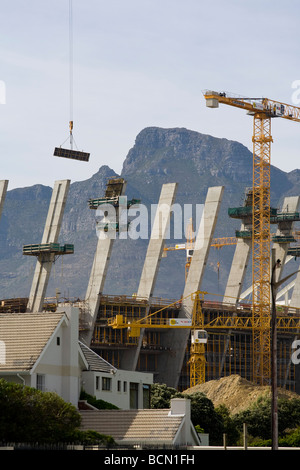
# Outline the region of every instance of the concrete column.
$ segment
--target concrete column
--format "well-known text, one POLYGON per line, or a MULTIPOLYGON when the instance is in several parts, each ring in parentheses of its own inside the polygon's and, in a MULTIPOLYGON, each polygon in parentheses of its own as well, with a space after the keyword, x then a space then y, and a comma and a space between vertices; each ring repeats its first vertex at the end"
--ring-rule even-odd
MULTIPOLYGON (((274 242, 273 247, 275 250, 275 259, 281 259, 281 264, 280 268, 277 268, 275 272, 275 281, 277 282, 281 278, 286 259, 287 253, 291 243, 286 243, 274 242)), ((286 197, 284 200, 281 212, 287 212, 291 213, 298 212, 300 198, 298 195, 293 197, 286 197)), ((294 225, 294 221, 279 221, 278 224, 278 228, 276 234, 278 236, 291 236, 294 225)))
MULTIPOLYGON (((238 239, 233 260, 226 287, 223 302, 230 304, 237 304, 240 298, 242 287, 248 264, 250 254, 252 246, 252 238, 248 239, 238 239)), ((227 336, 224 348, 224 352, 222 358, 220 366, 220 376, 222 376, 223 369, 226 355, 228 349, 230 337, 232 330, 229 330, 227 336)), ((245 224, 242 224, 240 230, 242 231, 246 230, 245 224)), ((235 317, 236 315, 235 311, 232 316, 235 317)))
POLYGON ((5 199, 7 191, 8 184, 8 180, 1 180, 0 183, 0 219, 2 214, 5 199))
MULTIPOLYGON (((70 180, 62 180, 55 182, 49 207, 43 235, 41 243, 57 243, 59 235, 65 206, 70 184, 70 180)), ((46 253, 38 256, 32 284, 27 307, 27 311, 32 312, 41 312, 42 310, 52 266, 54 259, 54 254, 46 253)))
MULTIPOLYGON (((212 187, 208 189, 202 217, 194 247, 194 251, 185 286, 182 298, 182 305, 179 315, 180 318, 192 318, 193 308, 193 303, 192 294, 201 289, 201 285, 213 236, 222 199, 224 187, 212 187)), ((164 342, 163 346, 169 350, 158 358, 158 374, 157 381, 161 383, 165 383, 169 386, 176 388, 178 384, 190 331, 189 329, 176 329, 174 328, 167 331, 163 336, 164 342)))
POLYGON ((137 293, 137 297, 150 299, 152 297, 163 251, 165 240, 166 231, 168 228, 170 220, 170 212, 175 199, 177 188, 177 183, 169 183, 162 186, 160 197, 153 225, 143 269, 141 276, 137 293))
MULTIPOLYGON (((177 188, 177 183, 169 183, 162 186, 161 192, 157 208, 146 255, 137 293, 137 298, 149 299, 149 304, 146 310, 146 314, 148 313, 151 302, 151 298, 154 290, 164 246, 166 233, 170 222, 170 213, 175 199, 177 188)), ((121 364, 121 368, 132 370, 135 370, 136 368, 144 334, 144 328, 141 331, 137 348, 133 351, 125 351, 122 356, 121 364)))
MULTIPOLYGON (((85 298, 87 311, 85 313, 85 331, 81 332, 80 337, 81 341, 90 347, 96 320, 100 304, 100 299, 104 286, 114 241, 114 237, 109 232, 106 236, 103 231, 98 238, 97 245, 90 276, 85 298)), ((126 188, 126 182, 124 181, 120 195, 120 196, 124 195, 126 188)), ((116 216, 118 216, 118 210, 116 210, 116 216)))
MULTIPOLYGON (((238 239, 227 283, 224 295, 224 303, 230 303, 235 304, 238 300, 240 296, 243 284, 244 279, 248 264, 252 243, 252 239, 238 239)), ((245 230, 244 224, 241 225, 241 231, 245 230)))
MULTIPOLYGON (((281 267, 278 269, 276 269, 276 276, 275 280, 278 281, 281 277, 284 266, 288 260, 287 253, 290 243, 284 243, 276 242, 272 244, 274 249, 275 247, 276 259, 281 259, 281 267)), ((299 203, 300 199, 298 196, 294 197, 285 197, 281 211, 284 212, 290 212, 288 213, 298 212, 299 203)), ((294 221, 278 221, 278 227, 276 235, 283 236, 292 235, 292 231, 294 226, 294 221)), ((246 298, 252 291, 252 286, 251 286, 242 293, 239 292, 238 298, 242 299, 246 298)), ((233 287, 233 288, 237 289, 237 286, 233 287)), ((300 294, 300 286, 299 288, 299 296, 300 294)), ((234 273, 233 266, 232 268, 234 273)), ((225 302, 229 300, 225 300, 225 302)))
MULTIPOLYGON (((277 242, 272 245, 275 250, 275 260, 280 259, 281 263, 280 267, 275 270, 275 281, 278 282, 282 276, 284 266, 288 260, 287 257, 287 252, 290 245, 289 243, 279 243, 277 242)), ((298 212, 300 196, 296 196, 294 197, 286 197, 283 203, 282 212, 298 212)), ((296 276, 290 304, 292 307, 296 307, 300 308, 300 272, 296 276)), ((276 234, 283 236, 292 235, 292 230, 294 226, 294 222, 284 221, 278 223, 278 228, 276 234)), ((291 364, 291 358, 286 370, 285 380, 284 385, 288 377, 291 364)), ((289 305, 288 298, 288 291, 286 294, 287 298, 286 305, 289 305)), ((297 339, 297 334, 294 338, 297 339)))
MULTIPOLYGON (((224 296, 224 302, 229 303, 236 304, 243 295, 241 297, 241 291, 252 245, 252 240, 243 239, 239 239, 236 248, 224 296)), ((276 251, 276 259, 281 259, 281 265, 280 269, 276 269, 276 282, 280 279, 285 262, 289 243, 283 243, 277 242, 272 245, 276 251)), ((298 212, 299 197, 285 197, 282 208, 282 212, 298 212)), ((278 222, 278 229, 275 235, 280 235, 284 236, 291 235, 294 223, 291 221, 278 222)), ((220 367, 220 375, 222 374, 225 358, 229 344, 229 340, 232 330, 229 329, 220 367)), ((246 291, 244 295, 248 292, 252 291, 252 286, 251 289, 246 291)), ((242 224, 241 230, 245 230, 242 224)), ((235 312, 232 317, 236 316, 235 312)))
MULTIPOLYGON (((300 308, 300 274, 299 272, 296 276, 295 283, 291 298, 290 303, 290 305, 291 307, 300 308)), ((299 269, 299 264, 298 267, 299 269)))

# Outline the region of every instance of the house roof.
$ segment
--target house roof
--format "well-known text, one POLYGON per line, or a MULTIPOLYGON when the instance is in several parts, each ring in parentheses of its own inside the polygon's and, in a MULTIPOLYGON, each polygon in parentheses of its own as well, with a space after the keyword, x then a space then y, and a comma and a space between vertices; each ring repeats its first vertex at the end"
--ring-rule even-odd
POLYGON ((2 349, 2 353, 0 359, 0 371, 25 371, 30 370, 38 359, 58 325, 65 315, 63 312, 55 313, 0 313, 0 338, 2 349))
POLYGON ((96 353, 86 346, 86 345, 79 341, 79 344, 85 358, 88 364, 89 370, 99 372, 106 372, 110 373, 112 370, 114 371, 118 370, 115 367, 101 357, 96 353))
POLYGON ((82 430, 93 430, 103 434, 112 436, 117 443, 121 444, 128 444, 145 443, 149 445, 166 444, 173 445, 174 441, 179 428, 184 418, 184 415, 170 415, 170 409, 143 409, 139 410, 84 410, 80 411, 82 419, 81 426, 82 430))

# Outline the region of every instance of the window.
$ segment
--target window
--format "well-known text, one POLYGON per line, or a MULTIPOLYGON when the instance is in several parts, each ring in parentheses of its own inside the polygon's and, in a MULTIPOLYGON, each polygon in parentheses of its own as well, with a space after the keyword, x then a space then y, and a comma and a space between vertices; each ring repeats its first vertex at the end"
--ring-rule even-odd
POLYGON ((121 392, 121 382, 122 381, 118 380, 117 385, 117 391, 120 392, 121 392))
POLYGON ((99 390, 100 386, 99 388, 100 377, 98 376, 96 376, 96 390, 99 390))
POLYGON ((37 390, 44 391, 45 391, 45 375, 37 374, 36 379, 36 386, 37 390))
POLYGON ((126 393, 127 391, 127 383, 128 382, 124 381, 123 386, 123 392, 126 393))
POLYGON ((130 409, 137 409, 138 407, 139 386, 139 384, 137 383, 130 383, 130 409))
POLYGON ((57 337, 57 344, 59 347, 60 343, 60 337, 57 337))
POLYGON ((102 390, 106 391, 110 391, 111 389, 111 385, 112 379, 108 377, 102 377, 102 390))
POLYGON ((145 384, 143 384, 143 408, 145 409, 150 408, 150 386, 145 384))

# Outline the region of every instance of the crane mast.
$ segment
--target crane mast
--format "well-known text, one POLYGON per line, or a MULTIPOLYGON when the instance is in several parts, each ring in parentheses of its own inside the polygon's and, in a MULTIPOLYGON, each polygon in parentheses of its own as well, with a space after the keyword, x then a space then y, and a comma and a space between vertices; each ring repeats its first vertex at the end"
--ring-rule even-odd
POLYGON ((253 143, 253 183, 252 206, 252 272, 253 294, 252 300, 253 308, 252 312, 253 318, 253 380, 263 385, 269 382, 271 370, 271 348, 270 325, 271 314, 270 307, 271 302, 270 293, 270 280, 271 276, 270 267, 270 171, 271 144, 272 142, 271 131, 271 118, 260 112, 254 114, 253 143))
POLYGON ((271 335, 270 328, 271 312, 270 283, 271 273, 270 263, 271 259, 270 250, 270 180, 271 158, 271 144, 273 140, 271 134, 271 118, 279 117, 300 122, 300 108, 266 98, 248 98, 223 92, 205 91, 204 95, 207 107, 218 108, 220 103, 243 109, 253 116, 253 178, 252 201, 252 272, 253 294, 252 302, 253 306, 253 319, 252 323, 253 343, 253 380, 262 385, 269 384, 271 373, 271 335))

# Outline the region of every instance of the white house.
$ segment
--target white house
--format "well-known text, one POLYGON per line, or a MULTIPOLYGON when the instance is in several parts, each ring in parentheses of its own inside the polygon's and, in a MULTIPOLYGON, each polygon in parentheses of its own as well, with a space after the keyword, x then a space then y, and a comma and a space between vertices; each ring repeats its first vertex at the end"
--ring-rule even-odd
POLYGON ((118 445, 125 446, 156 447, 160 448, 166 446, 174 447, 179 446, 201 446, 201 441, 191 421, 190 400, 185 398, 175 398, 171 400, 171 409, 115 410, 84 410, 80 411, 82 419, 81 426, 83 430, 91 429, 103 434, 112 436, 118 445))
POLYGON ((153 374, 134 371, 129 371, 117 369, 83 344, 79 343, 86 362, 85 367, 82 371, 82 387, 86 392, 95 397, 111 403, 124 410, 129 409, 149 408, 150 404, 150 387, 153 382, 153 374))
POLYGON ((190 418, 190 401, 186 399, 172 399, 171 409, 149 409, 150 387, 153 382, 153 374, 133 371, 118 370, 78 340, 79 331, 78 327, 79 309, 74 307, 67 307, 62 311, 39 313, 0 313, 0 377, 8 381, 27 385, 40 390, 55 392, 68 402, 79 408, 82 418, 82 429, 93 429, 101 433, 113 436, 116 442, 122 445, 138 444, 142 446, 172 446, 199 445, 200 441, 190 418), (81 388, 91 395, 116 405, 119 409, 107 410, 83 409, 78 405, 81 388))
POLYGON ((79 308, 68 306, 61 311, 41 313, 0 313, 0 377, 8 381, 19 383, 33 387, 43 391, 52 391, 77 407, 81 389, 92 395, 114 404, 123 409, 149 407, 149 388, 153 381, 152 374, 119 370, 109 364, 88 348, 78 341, 79 331, 79 308))
POLYGON ((28 313, 0 313, 0 339, 2 346, 2 353, 0 357, 0 377, 8 381, 19 383, 44 391, 54 391, 65 400, 77 406, 80 387, 81 370, 83 361, 78 353, 78 313, 77 309, 70 308, 64 312, 28 313))

